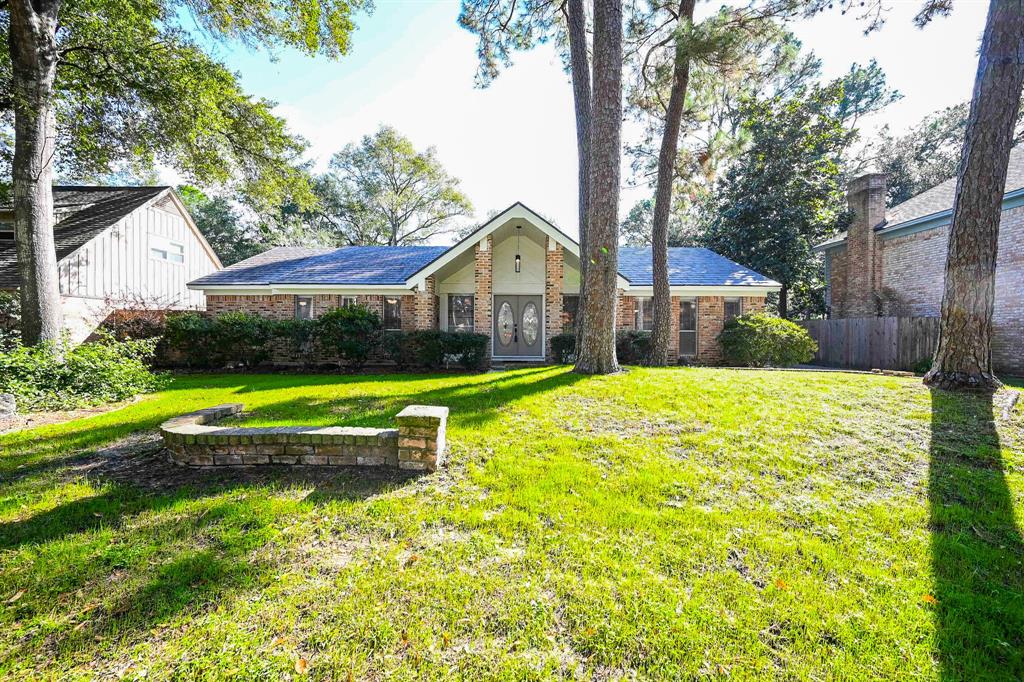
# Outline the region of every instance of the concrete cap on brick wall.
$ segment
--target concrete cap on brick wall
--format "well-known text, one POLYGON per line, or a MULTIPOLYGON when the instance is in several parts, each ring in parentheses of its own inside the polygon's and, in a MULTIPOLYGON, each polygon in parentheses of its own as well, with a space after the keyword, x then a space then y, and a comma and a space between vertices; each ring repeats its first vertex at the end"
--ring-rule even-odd
POLYGON ((419 425, 436 425, 446 421, 449 413, 449 408, 441 406, 411 405, 405 408, 398 414, 396 418, 400 424, 419 425))

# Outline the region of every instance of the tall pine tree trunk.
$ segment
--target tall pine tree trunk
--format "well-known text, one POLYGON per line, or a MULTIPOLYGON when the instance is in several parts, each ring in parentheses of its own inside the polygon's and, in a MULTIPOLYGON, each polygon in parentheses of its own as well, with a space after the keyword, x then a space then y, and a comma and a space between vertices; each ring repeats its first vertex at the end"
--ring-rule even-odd
POLYGON ((926 385, 946 389, 992 391, 1000 385, 992 370, 991 353, 992 320, 998 235, 1008 162, 1024 79, 1024 3, 1020 0, 992 0, 981 45, 979 63, 958 176, 948 248, 939 340, 931 368, 924 378, 926 385))
POLYGON ((61 305, 53 230, 54 221, 52 184, 56 129, 53 105, 53 92, 58 57, 55 33, 60 2, 53 0, 10 0, 9 46, 12 62, 15 123, 15 150, 13 162, 13 191, 16 241, 22 309, 22 339, 28 345, 60 339, 62 326, 61 305))
MULTIPOLYGON (((587 265, 587 259, 583 257, 586 251, 590 204, 590 147, 592 112, 590 74, 586 35, 586 20, 584 0, 569 0, 567 7, 569 46, 575 110, 578 154, 578 227, 579 233, 581 282, 579 296, 581 302, 585 297, 585 285, 587 265)), ((581 317, 578 313, 575 332, 578 348, 581 343, 583 325, 581 317)))
POLYGON ((789 312, 788 309, 788 296, 789 290, 788 283, 783 282, 779 291, 778 306, 778 313, 780 318, 784 319, 788 319, 789 312))
POLYGON ((621 153, 623 34, 621 0, 595 0, 593 53, 590 197, 590 208, 584 257, 589 259, 584 284, 585 297, 581 300, 583 331, 578 349, 575 371, 586 374, 606 374, 618 371, 615 349, 615 325, 617 296, 618 216, 621 153))
POLYGON ((680 4, 675 48, 672 85, 665 118, 663 136, 659 155, 652 232, 653 286, 653 323, 651 365, 662 366, 668 364, 671 332, 671 302, 667 260, 668 252, 668 225, 672 199, 672 191, 678 148, 678 139, 689 79, 690 61, 686 46, 682 44, 681 30, 692 23, 695 0, 683 0, 680 4))

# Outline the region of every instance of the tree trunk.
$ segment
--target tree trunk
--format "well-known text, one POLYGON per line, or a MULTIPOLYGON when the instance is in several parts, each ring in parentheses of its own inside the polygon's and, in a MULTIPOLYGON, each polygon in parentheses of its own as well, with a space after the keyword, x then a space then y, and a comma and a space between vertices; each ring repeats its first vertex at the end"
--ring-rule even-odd
POLYGON ((15 123, 15 150, 13 162, 13 201, 22 311, 22 339, 26 345, 59 340, 62 328, 61 305, 53 230, 54 220, 52 185, 55 144, 55 119, 53 105, 53 91, 58 57, 55 33, 60 2, 53 0, 10 0, 9 42, 12 64, 15 123))
POLYGON ((784 319, 788 319, 788 286, 786 283, 782 283, 779 293, 778 304, 778 313, 780 318, 784 319))
MULTIPOLYGON (((575 111, 578 154, 578 224, 580 251, 580 265, 581 281, 579 295, 581 302, 585 297, 585 278, 587 267, 586 250, 590 203, 590 145, 592 118, 591 90, 589 64, 586 35, 586 18, 583 0, 569 0, 567 7, 568 19, 568 32, 575 111)), ((578 314, 575 331, 578 348, 581 344, 583 324, 578 314)))
MULTIPOLYGON (((656 366, 669 365, 672 314, 667 259, 668 253, 668 227, 681 121, 689 81, 690 61, 688 54, 677 35, 675 48, 672 85, 666 113, 658 164, 652 232, 653 288, 653 327, 650 363, 656 366)), ((680 4, 677 31, 685 25, 692 23, 695 0, 682 0, 680 4)))
POLYGON ((592 94, 592 123, 590 143, 591 162, 590 177, 590 208, 584 257, 589 259, 584 283, 585 297, 581 300, 583 332, 577 354, 575 371, 586 374, 606 374, 618 371, 615 349, 615 326, 617 296, 618 212, 620 181, 622 105, 622 0, 594 0, 594 22, 592 94))
POLYGON ((1001 385, 992 370, 991 355, 992 320, 998 235, 1008 162, 1024 79, 1024 4, 1019 0, 992 0, 981 45, 979 63, 958 176, 948 248, 938 344, 930 371, 924 376, 924 382, 931 387, 960 390, 991 391, 1001 385))

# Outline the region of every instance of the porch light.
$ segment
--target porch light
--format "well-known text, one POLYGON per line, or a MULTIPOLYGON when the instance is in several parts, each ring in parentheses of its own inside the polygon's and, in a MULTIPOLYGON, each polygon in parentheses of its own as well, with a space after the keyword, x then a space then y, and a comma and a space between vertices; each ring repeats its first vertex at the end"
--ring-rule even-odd
POLYGON ((520 237, 522 226, 517 224, 516 228, 517 232, 517 243, 516 254, 514 260, 514 269, 515 273, 521 273, 520 237))

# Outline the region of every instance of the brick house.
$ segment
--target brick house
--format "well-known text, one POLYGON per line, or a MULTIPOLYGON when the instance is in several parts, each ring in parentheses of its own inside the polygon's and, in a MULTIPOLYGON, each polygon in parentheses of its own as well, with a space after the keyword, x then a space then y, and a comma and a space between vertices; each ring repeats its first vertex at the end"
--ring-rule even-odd
MULTIPOLYGON (((550 338, 574 327, 580 280, 578 243, 522 203, 515 203, 453 246, 368 246, 321 250, 280 247, 191 282, 188 287, 204 292, 208 312, 215 314, 237 310, 253 312, 277 319, 314 318, 326 310, 345 305, 366 305, 379 314, 388 330, 436 329, 479 332, 492 336, 490 354, 496 360, 551 361, 550 338)), ((713 364, 722 357, 716 339, 727 318, 764 308, 766 294, 779 290, 778 283, 703 248, 672 248, 668 257, 673 309, 672 353, 681 359, 713 364)), ((618 307, 608 313, 617 316, 617 328, 649 330, 652 324, 652 269, 650 248, 624 248, 620 250, 618 307)), ((274 360, 286 363, 290 358, 278 356, 274 360)))
MULTIPOLYGON (((848 189, 848 200, 855 217, 847 232, 817 246, 816 250, 824 253, 827 284, 827 302, 831 317, 846 318, 885 316, 908 317, 939 317, 944 286, 944 273, 956 178, 944 182, 892 208, 886 208, 886 177, 880 174, 870 174, 854 179, 848 189)), ((997 371, 1024 376, 1024 146, 1018 146, 1011 154, 1003 203, 998 249, 993 322, 993 361, 997 371)))

